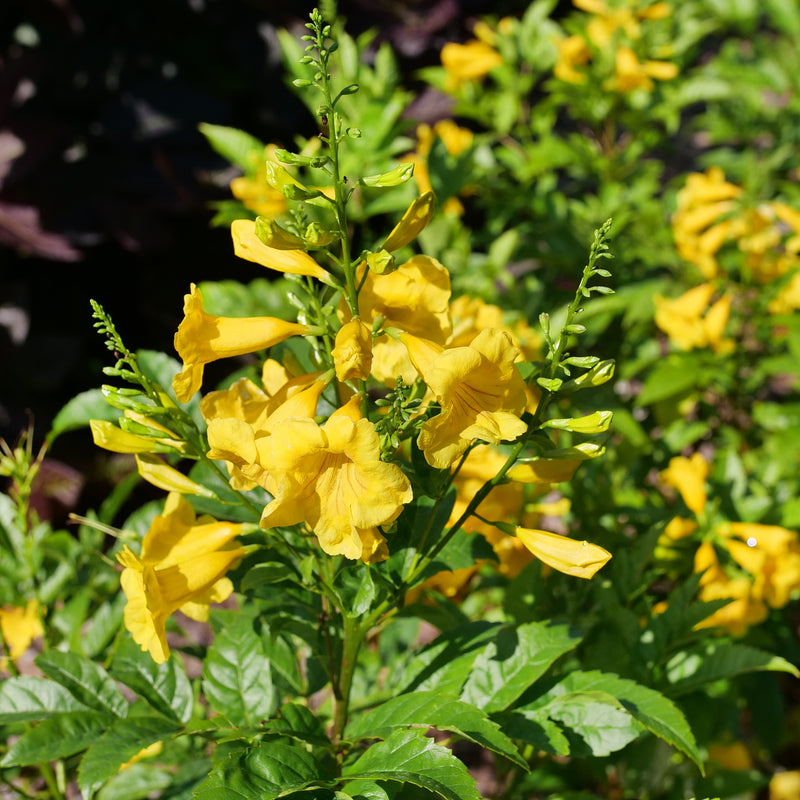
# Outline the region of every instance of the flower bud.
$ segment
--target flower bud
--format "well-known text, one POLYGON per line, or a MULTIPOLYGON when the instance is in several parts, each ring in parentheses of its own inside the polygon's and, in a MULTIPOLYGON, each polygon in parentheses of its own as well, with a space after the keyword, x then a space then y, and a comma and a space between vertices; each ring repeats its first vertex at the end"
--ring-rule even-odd
POLYGON ((388 274, 395 271, 396 265, 394 257, 389 251, 383 249, 375 253, 368 253, 366 256, 366 261, 370 271, 375 274, 380 275, 388 274))
POLYGON ((543 423, 542 427, 569 431, 587 434, 594 434, 604 432, 609 428, 613 415, 611 411, 597 411, 590 415, 577 418, 555 419, 550 419, 543 423))
POLYGON ((370 373, 372 361, 372 336, 370 328, 359 318, 355 318, 341 327, 335 339, 335 346, 332 352, 337 378, 340 382, 351 380, 366 380, 370 373))
POLYGON ((370 187, 385 188, 397 186, 406 182, 412 177, 414 170, 414 162, 404 162, 399 164, 393 169, 387 172, 380 174, 371 176, 363 177, 360 182, 364 185, 370 187))

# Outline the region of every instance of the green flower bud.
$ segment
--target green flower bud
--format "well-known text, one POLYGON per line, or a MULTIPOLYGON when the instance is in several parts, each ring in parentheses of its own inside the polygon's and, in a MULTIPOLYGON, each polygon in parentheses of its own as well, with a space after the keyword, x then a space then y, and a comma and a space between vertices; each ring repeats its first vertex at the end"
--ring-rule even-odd
POLYGON ((403 162, 390 171, 380 174, 361 178, 360 182, 365 186, 383 188, 398 186, 406 182, 412 177, 414 170, 414 162, 403 162))
POLYGON ((542 427, 558 429, 587 434, 592 434, 604 432, 609 428, 613 415, 612 411, 598 411, 589 415, 577 418, 555 419, 550 419, 543 423, 542 427))
POLYGON ((255 233, 258 239, 266 245, 273 248, 281 250, 299 250, 304 249, 305 245, 304 240, 281 227, 275 220, 262 217, 258 217, 255 222, 255 233))

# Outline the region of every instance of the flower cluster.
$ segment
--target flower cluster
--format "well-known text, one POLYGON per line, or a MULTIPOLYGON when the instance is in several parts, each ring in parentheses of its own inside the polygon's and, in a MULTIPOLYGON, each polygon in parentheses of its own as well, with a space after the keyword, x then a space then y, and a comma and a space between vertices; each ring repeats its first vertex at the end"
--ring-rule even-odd
POLYGON ((782 608, 800 588, 800 541, 796 532, 778 526, 748 522, 731 522, 717 519, 708 501, 707 484, 712 466, 697 452, 690 457, 676 456, 660 475, 662 484, 677 490, 693 518, 675 516, 665 528, 664 539, 673 542, 695 534, 699 535, 701 540, 694 557, 694 571, 700 574, 700 599, 704 601, 725 600, 730 601, 702 622, 701 627, 721 626, 738 635, 765 619, 769 608, 782 608))
POLYGON ((669 16, 672 10, 668 3, 662 2, 647 4, 640 8, 612 7, 602 0, 573 0, 574 6, 590 15, 580 31, 557 41, 558 56, 554 69, 555 78, 569 83, 582 84, 589 80, 589 66, 607 75, 602 85, 606 91, 624 94, 639 90, 650 92, 654 89, 653 79, 665 81, 674 79, 678 74, 678 67, 672 62, 647 58, 642 59, 642 37, 641 22, 659 20, 669 16), (605 64, 609 52, 614 54, 613 64, 605 64))

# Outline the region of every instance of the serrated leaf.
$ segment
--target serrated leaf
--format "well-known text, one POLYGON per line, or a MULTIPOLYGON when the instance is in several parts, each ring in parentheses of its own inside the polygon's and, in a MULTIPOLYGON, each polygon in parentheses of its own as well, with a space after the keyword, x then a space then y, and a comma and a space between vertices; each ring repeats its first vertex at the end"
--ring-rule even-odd
POLYGON ((91 710, 62 713, 44 720, 31 730, 22 735, 8 751, 0 762, 0 766, 25 766, 67 757, 87 748, 96 741, 115 719, 120 719, 109 714, 91 710))
POLYGON ((122 412, 108 404, 101 389, 91 389, 80 393, 67 402, 58 412, 53 420, 47 439, 52 442, 57 436, 69 431, 88 426, 90 418, 115 422, 120 416, 122 412))
POLYGON ((444 693, 456 693, 460 692, 481 649, 486 643, 497 635, 500 625, 483 621, 476 621, 441 634, 433 642, 414 653, 412 662, 403 665, 402 691, 418 691, 435 689, 444 693))
POLYGON ((503 731, 511 738, 532 745, 535 749, 559 756, 570 755, 570 744, 562 729, 543 712, 522 710, 513 710, 495 716, 503 731))
POLYGON ((128 711, 128 703, 119 690, 115 682, 101 666, 76 653, 51 650, 41 654, 35 660, 36 665, 48 677, 64 686, 77 700, 86 706, 97 711, 124 717, 128 711))
POLYGON ((78 772, 78 783, 85 800, 89 799, 102 783, 116 773, 120 767, 136 755, 143 749, 172 735, 182 729, 177 723, 163 717, 162 716, 133 716, 116 720, 88 750, 81 762, 78 772))
POLYGON ((796 677, 800 677, 800 671, 792 664, 783 658, 750 646, 735 643, 723 644, 705 643, 702 647, 679 653, 666 665, 667 678, 671 685, 665 690, 673 697, 692 691, 714 681, 747 672, 760 671, 777 671, 788 672, 796 677))
POLYGON ((456 695, 449 696, 438 692, 414 692, 396 696, 370 712, 354 720, 344 733, 348 739, 387 738, 394 730, 411 726, 449 731, 503 756, 525 769, 526 763, 513 743, 485 713, 471 705, 460 701, 456 695))
POLYGON ((88 711, 87 707, 81 703, 62 685, 47 679, 30 676, 8 677, 0 683, 0 723, 6 723, 45 719, 61 712, 88 711))
MULTIPOLYGON (((169 787, 172 783, 172 776, 166 772, 146 764, 133 764, 121 773, 117 773, 108 779, 96 795, 96 800, 144 800, 169 787)), ((156 795, 160 797, 165 795, 156 795)))
POLYGON ((330 739, 326 733, 320 719, 306 706, 295 703, 287 703, 279 709, 276 718, 264 721, 261 728, 268 732, 280 733, 286 736, 317 745, 326 745, 330 743, 330 739))
POLYGON ((307 751, 301 747, 294 747, 278 742, 270 742, 252 747, 243 752, 235 754, 216 766, 208 777, 195 791, 193 797, 197 800, 251 800, 256 797, 260 800, 270 800, 284 794, 301 789, 326 777, 321 774, 318 761, 307 751))
POLYGON ((265 655, 263 642, 252 628, 249 620, 243 619, 240 623, 224 629, 216 635, 203 664, 203 690, 212 708, 235 725, 256 725, 260 719, 269 717, 275 709, 274 693, 269 660, 265 655))
POLYGON ((574 692, 604 692, 617 699, 630 714, 649 731, 663 739, 686 755, 703 771, 702 760, 692 732, 681 710, 669 699, 657 691, 611 673, 595 671, 575 671, 568 675, 545 694, 524 708, 538 711, 559 695, 574 692))
POLYGON ((577 646, 581 639, 580 635, 566 625, 554 625, 543 622, 533 622, 514 628, 506 627, 501 630, 496 639, 487 645, 474 661, 471 672, 461 693, 461 699, 490 713, 506 709, 512 703, 550 667, 557 658, 577 646))
POLYGON ((463 763, 453 755, 451 751, 437 744, 417 731, 409 730, 397 730, 385 740, 374 744, 353 763, 343 769, 343 778, 388 781, 414 784, 449 800, 481 800, 474 780, 463 763))
POLYGON ((200 131, 207 139, 214 150, 233 164, 237 166, 247 173, 252 173, 258 166, 264 157, 265 146, 262 142, 246 132, 236 128, 206 123, 201 123, 198 127, 200 131))
POLYGON ((565 694, 556 698, 542 710, 550 718, 557 721, 580 736, 595 757, 603 757, 623 748, 641 734, 643 728, 633 718, 617 699, 599 690, 565 694))
POLYGON ((121 645, 115 656, 110 669, 111 675, 119 681, 125 684, 157 711, 177 721, 184 723, 188 721, 192 713, 193 701, 192 688, 181 660, 173 657, 158 665, 148 654, 143 652, 132 640, 126 638, 121 645))

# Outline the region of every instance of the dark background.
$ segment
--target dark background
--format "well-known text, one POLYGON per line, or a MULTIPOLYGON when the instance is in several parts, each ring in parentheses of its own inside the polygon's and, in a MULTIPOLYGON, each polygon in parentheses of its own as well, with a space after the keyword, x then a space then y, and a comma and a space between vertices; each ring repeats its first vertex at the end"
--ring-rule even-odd
MULTIPOLYGON (((196 129, 200 121, 243 128, 262 140, 291 146, 295 134, 312 134, 315 124, 297 98, 285 87, 275 30, 284 27, 300 32, 314 3, 231 0, 141 0, 115 4, 104 0, 4 0, 0 5, 0 314, 22 325, 15 335, 7 320, 0 329, 0 436, 11 442, 33 421, 35 441, 43 440, 54 414, 73 394, 102 384, 109 355, 92 327, 89 297, 104 305, 129 347, 172 351, 172 336, 182 316, 182 297, 192 281, 256 277, 252 265, 234 258, 227 230, 210 228, 210 202, 228 197, 226 166, 196 129)), ((396 49, 405 85, 414 88, 414 70, 437 61, 443 43, 468 39, 472 21, 481 14, 521 14, 528 3, 481 0, 389 0, 340 2, 339 9, 352 36, 371 28, 396 49)), ((87 431, 55 441, 54 456, 80 465, 82 449, 92 445, 87 431)))

